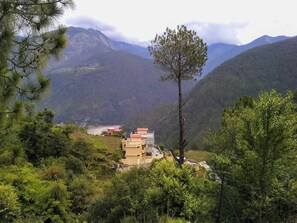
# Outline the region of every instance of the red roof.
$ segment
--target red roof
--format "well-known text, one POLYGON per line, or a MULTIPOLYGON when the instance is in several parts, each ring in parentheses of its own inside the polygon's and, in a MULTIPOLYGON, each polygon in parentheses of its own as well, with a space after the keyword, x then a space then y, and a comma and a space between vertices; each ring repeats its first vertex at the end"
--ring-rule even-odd
POLYGON ((137 128, 137 131, 148 131, 148 128, 137 128))
POLYGON ((117 132, 121 132, 123 130, 119 128, 115 128, 114 131, 117 132))
POLYGON ((139 134, 132 134, 131 133, 130 138, 141 138, 143 137, 139 134))

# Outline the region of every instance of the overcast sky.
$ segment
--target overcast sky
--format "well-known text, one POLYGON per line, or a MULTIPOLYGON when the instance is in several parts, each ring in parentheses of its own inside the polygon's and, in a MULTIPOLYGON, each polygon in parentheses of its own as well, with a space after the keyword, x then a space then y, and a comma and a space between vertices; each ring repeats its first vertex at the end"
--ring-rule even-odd
POLYGON ((177 25, 183 24, 192 29, 209 44, 220 42, 226 43, 243 44, 247 43, 263 35, 278 36, 280 35, 293 36, 297 35, 297 0, 74 0, 76 4, 76 8, 72 11, 68 11, 63 18, 63 22, 68 26, 76 26, 86 28, 93 28, 99 30, 109 37, 115 40, 133 43, 145 44, 150 42, 156 35, 164 32, 167 27, 175 29, 177 25))

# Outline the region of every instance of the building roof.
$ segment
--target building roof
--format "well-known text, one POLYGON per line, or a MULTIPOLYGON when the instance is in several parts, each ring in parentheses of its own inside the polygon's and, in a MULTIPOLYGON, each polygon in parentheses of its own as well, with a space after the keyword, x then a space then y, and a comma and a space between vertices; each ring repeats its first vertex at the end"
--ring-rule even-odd
POLYGON ((138 134, 132 134, 131 133, 130 138, 142 138, 142 135, 138 134))
POLYGON ((137 131, 148 131, 148 128, 137 128, 137 131))
POLYGON ((123 130, 120 128, 115 128, 114 131, 117 132, 121 132, 123 130))

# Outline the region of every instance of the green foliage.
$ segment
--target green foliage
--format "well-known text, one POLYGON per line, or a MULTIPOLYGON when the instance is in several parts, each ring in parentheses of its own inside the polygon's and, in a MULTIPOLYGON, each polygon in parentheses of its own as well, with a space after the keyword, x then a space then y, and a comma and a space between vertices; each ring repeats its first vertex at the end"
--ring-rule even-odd
POLYGON ((65 128, 62 126, 59 127, 54 125, 53 119, 55 114, 50 110, 46 109, 43 111, 39 112, 33 120, 29 120, 23 127, 20 132, 20 138, 23 143, 25 147, 25 152, 29 160, 37 163, 41 161, 42 159, 50 156, 57 157, 67 154, 69 149, 70 141, 68 129, 64 130, 65 128))
POLYGON ((4 185, 9 185, 13 186, 16 193, 20 202, 21 208, 21 213, 20 217, 29 215, 33 214, 39 217, 41 212, 40 205, 41 194, 43 194, 43 190, 49 186, 47 182, 41 178, 39 174, 41 170, 35 169, 31 164, 27 164, 22 167, 15 166, 10 166, 4 167, 0 169, 0 181, 4 183, 4 185))
POLYGON ((110 136, 107 143, 102 140, 94 139, 90 136, 82 139, 74 137, 73 130, 78 135, 84 135, 78 128, 70 124, 64 125, 56 125, 53 120, 55 114, 50 110, 46 109, 34 115, 30 112, 20 120, 22 122, 13 122, 10 128, 0 131, 1 136, 0 141, 0 218, 5 222, 67 222, 84 221, 84 215, 89 205, 101 190, 99 178, 109 179, 113 174, 114 170, 113 166, 118 160, 116 153, 120 151, 114 145, 118 146, 118 139, 113 141, 110 136), (108 145, 112 145, 110 151, 108 145))
POLYGON ((162 216, 160 217, 159 217, 157 222, 160 223, 187 223, 190 221, 183 220, 185 219, 177 218, 173 218, 166 216, 162 216))
POLYGON ((17 218, 20 214, 20 204, 19 204, 17 195, 14 188, 12 186, 8 185, 4 185, 0 184, 0 222, 9 221, 9 222, 13 220, 11 219, 17 218))
POLYGON ((67 187, 62 182, 58 181, 50 183, 46 188, 43 189, 41 196, 40 194, 40 199, 39 203, 41 210, 41 216, 42 214, 44 220, 46 221, 57 222, 71 222, 73 221, 70 210, 70 194, 67 190, 67 187))
MULTIPOLYGON (((206 140, 209 148, 219 154, 212 159, 212 165, 216 173, 222 178, 227 178, 226 182, 227 192, 233 194, 231 201, 237 204, 235 207, 237 214, 242 221, 261 222, 281 222, 289 219, 296 214, 297 208, 293 206, 292 199, 297 199, 292 190, 296 181, 296 151, 297 153, 296 141, 297 137, 296 132, 296 106, 292 101, 292 94, 283 97, 274 90, 270 92, 262 92, 257 99, 246 98, 239 100, 235 107, 224 111, 222 125, 219 131, 210 135, 206 140)), ((226 215, 231 214, 224 209, 226 215)))
POLYGON ((50 2, 43 0, 36 0, 21 1, 1 1, 0 4, 0 98, 0 129, 6 126, 13 119, 18 117, 23 112, 23 99, 30 100, 34 100, 39 99, 41 94, 45 91, 49 84, 49 79, 43 75, 43 71, 50 57, 58 57, 60 52, 66 45, 65 35, 66 29, 60 26, 56 31, 45 32, 54 27, 53 25, 57 18, 63 14, 64 10, 73 5, 72 0, 61 0, 50 2))
POLYGON ((78 176, 73 180, 69 186, 69 191, 71 192, 72 210, 74 213, 79 214, 77 213, 82 213, 87 210, 88 205, 90 204, 98 190, 98 186, 94 184, 90 184, 90 180, 86 177, 82 176, 78 176))
POLYGON ((98 198, 91 205, 88 212, 88 221, 93 222, 120 222, 120 218, 121 219, 128 215, 134 216, 138 220, 150 219, 150 217, 154 217, 155 211, 148 201, 146 195, 149 188, 151 184, 149 177, 149 169, 145 168, 134 168, 129 171, 122 173, 117 174, 115 178, 110 182, 106 185, 105 192, 104 196, 98 198))
POLYGON ((207 47, 203 40, 197 36, 196 32, 192 30, 188 30, 186 26, 182 25, 177 27, 177 30, 172 30, 168 28, 166 30, 162 35, 156 35, 155 39, 152 42, 151 46, 149 46, 149 50, 152 55, 154 59, 154 62, 160 69, 164 70, 166 74, 160 78, 162 80, 171 80, 177 84, 180 80, 188 80, 192 79, 196 76, 202 72, 202 67, 204 66, 207 59, 207 47))
POLYGON ((212 183, 203 178, 200 178, 192 167, 185 165, 180 169, 173 163, 165 161, 157 161, 149 168, 134 168, 126 172, 120 173, 109 183, 106 185, 104 194, 95 200, 90 206, 88 210, 88 220, 91 222, 120 222, 120 220, 129 222, 131 219, 135 219, 135 222, 158 222, 158 216, 167 215, 168 217, 185 219, 191 221, 211 222, 211 215, 208 214, 214 209, 214 202, 211 193, 212 183))

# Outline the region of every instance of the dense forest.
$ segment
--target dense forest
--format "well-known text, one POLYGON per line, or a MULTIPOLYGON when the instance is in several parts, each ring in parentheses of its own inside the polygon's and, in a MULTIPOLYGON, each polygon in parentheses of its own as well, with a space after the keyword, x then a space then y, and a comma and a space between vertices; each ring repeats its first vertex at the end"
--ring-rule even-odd
POLYGON ((49 58, 58 58, 66 43, 66 28, 60 27, 50 32, 46 32, 53 21, 67 8, 72 6, 73 2, 69 0, 46 1, 40 0, 25 1, 0 1, 0 165, 0 222, 43 222, 47 223, 54 222, 151 223, 222 222, 280 222, 295 223, 297 218, 297 115, 296 92, 289 92, 285 95, 279 93, 275 90, 265 91, 254 97, 245 96, 238 99, 235 104, 225 108, 221 115, 222 121, 217 131, 208 132, 204 140, 205 146, 210 155, 206 161, 210 165, 208 169, 165 159, 153 161, 150 165, 133 167, 124 170, 119 168, 122 155, 120 148, 120 138, 87 135, 86 131, 71 123, 59 124, 54 122, 55 112, 47 108, 36 113, 34 104, 43 94, 51 82, 43 73, 49 58), (18 37, 20 30, 28 36, 18 37))

